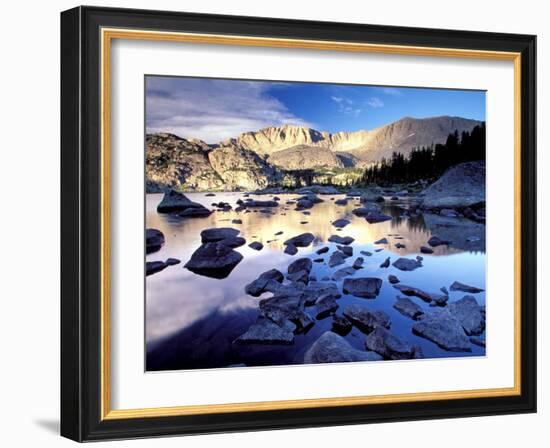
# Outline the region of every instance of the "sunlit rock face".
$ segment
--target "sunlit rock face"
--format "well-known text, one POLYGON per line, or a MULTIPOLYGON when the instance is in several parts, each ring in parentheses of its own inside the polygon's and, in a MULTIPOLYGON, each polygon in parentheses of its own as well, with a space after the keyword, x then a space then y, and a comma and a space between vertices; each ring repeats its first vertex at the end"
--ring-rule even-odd
POLYGON ((223 185, 223 181, 213 168, 208 158, 209 146, 200 140, 187 140, 171 134, 147 134, 146 141, 146 151, 145 172, 148 191, 160 191, 172 188, 178 190, 213 190, 220 189, 223 185))
POLYGON ((208 158, 213 168, 218 174, 223 181, 227 189, 232 190, 238 188, 249 189, 249 190, 267 187, 270 184, 276 182, 279 176, 276 170, 257 154, 251 151, 235 146, 218 147, 208 154, 208 158))
POLYGON ((481 122, 457 117, 443 116, 423 119, 405 118, 373 130, 365 131, 328 133, 305 127, 292 125, 276 126, 245 133, 219 143, 209 144, 197 139, 185 139, 172 134, 162 133, 146 135, 146 179, 148 192, 159 192, 170 188, 178 190, 214 190, 255 189, 274 184, 292 186, 299 185, 299 179, 291 173, 297 170, 313 170, 313 181, 318 182, 329 182, 340 185, 347 185, 359 175, 352 170, 390 157, 394 151, 407 155, 415 148, 444 142, 449 134, 455 131, 470 131, 481 122))

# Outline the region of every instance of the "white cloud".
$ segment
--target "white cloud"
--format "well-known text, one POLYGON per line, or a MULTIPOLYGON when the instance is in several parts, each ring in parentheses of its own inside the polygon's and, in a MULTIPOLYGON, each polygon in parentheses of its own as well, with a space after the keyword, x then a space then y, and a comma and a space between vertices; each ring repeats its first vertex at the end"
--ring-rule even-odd
POLYGON ((381 100, 377 97, 372 97, 365 103, 369 106, 373 108, 380 108, 384 106, 384 104, 382 100, 381 100))
POLYGON ((391 87, 385 87, 387 88, 382 88, 382 91, 384 94, 396 97, 399 97, 403 95, 403 92, 399 89, 391 87))
POLYGON ((361 113, 362 109, 355 107, 353 107, 354 101, 348 98, 342 97, 331 96, 332 100, 337 103, 339 112, 356 117, 361 113))
POLYGON ((307 126, 313 126, 291 113, 283 103, 268 93, 271 87, 288 88, 286 84, 251 81, 219 80, 195 78, 161 77, 147 77, 146 82, 146 129, 147 133, 162 132, 170 132, 185 138, 197 138, 210 143, 216 143, 227 138, 234 137, 243 132, 258 130, 264 127, 291 124, 307 126))

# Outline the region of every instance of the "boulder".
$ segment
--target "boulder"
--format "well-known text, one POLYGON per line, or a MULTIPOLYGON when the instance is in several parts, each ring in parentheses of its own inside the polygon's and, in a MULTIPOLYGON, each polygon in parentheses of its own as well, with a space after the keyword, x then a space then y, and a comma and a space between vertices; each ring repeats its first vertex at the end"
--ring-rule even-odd
POLYGON ((383 239, 380 239, 374 242, 374 244, 388 244, 388 240, 385 238, 381 238, 383 239))
POLYGON ((287 244, 285 248, 284 253, 291 255, 295 255, 298 251, 298 250, 294 244, 287 244))
POLYGON ((382 280, 378 278, 368 277, 362 277, 360 278, 354 278, 352 279, 348 278, 344 280, 343 287, 344 292, 353 295, 357 297, 373 299, 379 294, 382 284, 382 280))
POLYGON ((296 327, 297 332, 305 331, 312 326, 315 322, 311 316, 304 311, 304 301, 300 292, 296 291, 289 293, 277 291, 273 297, 261 300, 259 304, 261 315, 265 316, 279 325, 283 325, 285 321, 291 321, 296 327))
POLYGON ((324 294, 318 298, 315 304, 316 310, 316 319, 322 319, 332 314, 337 310, 339 306, 332 294, 324 294))
POLYGON ((472 351, 469 339, 466 335, 461 324, 447 309, 443 309, 426 314, 423 318, 415 323, 412 328, 413 334, 423 337, 435 343, 440 347, 447 351, 468 352, 472 351))
POLYGON ((365 341, 365 346, 367 350, 373 351, 379 354, 386 359, 398 360, 423 358, 421 349, 417 346, 413 346, 400 338, 382 326, 378 326, 368 335, 365 341))
POLYGON ((242 220, 240 219, 234 219, 230 222, 232 222, 232 224, 242 224, 242 220))
POLYGON ((377 211, 372 211, 365 215, 365 217, 366 221, 371 224, 376 223, 387 221, 392 219, 392 217, 390 216, 377 211))
POLYGON ((206 209, 203 205, 192 201, 183 194, 174 190, 170 190, 164 194, 163 198, 157 207, 157 213, 173 213, 182 212, 188 209, 196 208, 201 209, 206 209))
POLYGON ((293 245, 297 247, 306 247, 310 245, 313 241, 315 237, 312 233, 303 233, 301 234, 296 236, 289 239, 284 242, 284 245, 293 245))
POLYGON ((251 243, 248 246, 253 249, 258 251, 262 250, 264 246, 263 245, 261 242, 255 241, 251 243))
POLYGON ((164 234, 160 230, 152 228, 148 228, 150 229, 146 229, 146 254, 154 253, 161 249, 165 242, 164 234))
POLYGON ((332 222, 333 227, 342 228, 350 224, 350 221, 346 219, 339 219, 332 222))
POLYGON ((238 229, 229 228, 225 228, 212 228, 206 229, 201 232, 201 239, 202 243, 217 242, 222 240, 229 239, 237 237, 240 232, 238 229))
POLYGON ((309 282, 309 272, 305 270, 299 270, 301 271, 296 271, 291 274, 288 274, 287 277, 291 282, 297 283, 299 282, 304 284, 308 284, 309 282))
POLYGON ((234 248, 240 247, 246 244, 246 240, 244 238, 240 237, 228 237, 230 238, 226 238, 219 241, 220 244, 223 244, 229 247, 234 248))
POLYGON ((307 258, 299 258, 293 262, 289 265, 287 271, 289 275, 301 271, 306 271, 308 275, 309 274, 312 268, 312 263, 311 259, 307 258))
POLYGON ((354 262, 352 266, 354 269, 358 270, 363 268, 364 259, 362 257, 358 257, 354 262))
POLYGON ((177 264, 181 263, 181 260, 174 258, 168 258, 165 262, 166 265, 169 266, 177 265, 177 264))
POLYGON ((329 259, 329 267, 334 267, 342 264, 345 263, 346 256, 340 251, 336 251, 331 254, 331 255, 329 259))
POLYGON ((486 176, 485 175, 485 162, 482 161, 462 163, 450 168, 435 182, 423 191, 423 198, 421 206, 426 209, 439 209, 448 208, 452 209, 484 205, 486 200, 485 189, 486 176))
POLYGON ((308 349, 304 356, 304 364, 327 363, 346 362, 369 361, 374 361, 383 359, 376 353, 358 350, 354 348, 342 337, 333 332, 327 331, 308 349))
POLYGON ((360 198, 361 202, 378 201, 381 196, 383 196, 384 192, 383 188, 377 187, 370 187, 363 192, 360 198))
POLYGON ((324 282, 310 281, 310 283, 301 291, 301 295, 303 299, 306 306, 314 305, 319 297, 329 295, 333 296, 336 299, 342 296, 341 295, 336 284, 331 282, 324 282))
POLYGON ((395 275, 391 275, 391 273, 388 277, 388 281, 392 284, 396 284, 400 282, 400 280, 395 275))
POLYGON ((146 262, 146 276, 148 276, 154 274, 163 270, 167 267, 166 263, 162 261, 153 261, 151 262, 146 262))
POLYGON ((448 305, 448 310, 460 323, 465 333, 469 336, 482 334, 485 330, 485 317, 481 307, 473 296, 466 295, 461 299, 448 305))
POLYGON ((374 212, 378 212, 380 211, 379 207, 375 204, 366 204, 361 207, 353 209, 352 212, 355 215, 359 217, 365 217, 370 213, 374 212))
POLYGON ((329 247, 327 246, 325 247, 323 247, 317 250, 316 253, 320 255, 328 252, 329 251, 329 247))
POLYGON ((274 289, 278 288, 278 285, 273 285, 273 281, 279 284, 285 279, 282 273, 276 269, 272 269, 263 273, 255 280, 251 284, 246 285, 245 290, 246 293, 255 297, 257 297, 264 292, 268 290, 274 291, 274 289))
POLYGON ((361 254, 365 256, 372 256, 372 253, 368 251, 360 251, 361 254))
POLYGON ((398 290, 402 293, 408 296, 415 296, 419 298, 428 303, 432 302, 432 301, 440 298, 442 296, 439 294, 429 293, 418 288, 407 285, 401 284, 394 284, 393 287, 398 290))
POLYGON ((287 345, 293 343, 294 339, 294 334, 293 332, 296 327, 291 322, 285 321, 281 324, 278 324, 267 318, 260 316, 256 322, 250 326, 248 330, 234 341, 235 343, 244 344, 282 344, 287 345))
POLYGON ((421 307, 412 301, 408 298, 398 297, 396 301, 393 306, 393 307, 403 315, 412 319, 416 320, 425 313, 424 312, 421 307))
POLYGON ((342 237, 337 235, 333 235, 328 238, 328 242, 332 242, 338 244, 347 245, 351 244, 354 240, 354 238, 348 236, 344 237, 342 237))
POLYGON ((368 334, 376 328, 380 326, 387 328, 389 328, 391 324, 390 317, 384 312, 380 310, 372 310, 366 307, 357 305, 349 305, 344 309, 343 314, 350 322, 363 332, 368 334))
POLYGON ((485 290, 480 288, 479 288, 465 284, 455 281, 450 287, 451 292, 452 291, 460 291, 470 293, 477 293, 482 292, 485 290))
POLYGON ((422 266, 422 264, 420 261, 406 258, 400 258, 391 264, 394 266, 394 267, 402 271, 412 271, 422 266))
POLYGON ((335 200, 335 204, 337 205, 341 205, 344 206, 348 204, 348 200, 344 198, 339 199, 335 200))
POLYGON ((420 248, 420 252, 424 254, 433 254, 434 250, 426 246, 421 246, 420 248))
POLYGON ((348 319, 343 316, 338 315, 334 314, 332 318, 332 325, 331 330, 339 335, 344 336, 348 334, 352 329, 352 323, 348 319))
POLYGON ((243 257, 240 253, 235 251, 231 248, 219 242, 210 242, 202 244, 194 253, 184 267, 197 274, 219 279, 227 277, 243 257))
POLYGON ((387 257, 384 262, 380 264, 380 268, 388 268, 390 265, 390 259, 391 261, 390 257, 387 257))
POLYGON ((273 200, 246 200, 242 205, 247 208, 265 208, 276 207, 279 205, 277 201, 273 200))

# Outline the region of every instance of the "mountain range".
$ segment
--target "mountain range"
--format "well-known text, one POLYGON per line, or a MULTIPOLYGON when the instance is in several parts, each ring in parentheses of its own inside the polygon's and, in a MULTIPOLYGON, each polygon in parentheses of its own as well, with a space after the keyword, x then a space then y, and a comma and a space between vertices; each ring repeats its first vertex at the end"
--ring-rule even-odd
POLYGON ((215 144, 208 144, 198 139, 185 139, 169 133, 147 134, 146 139, 146 170, 147 192, 158 191, 168 188, 191 190, 250 189, 263 188, 272 184, 293 185, 297 182, 296 170, 312 170, 320 176, 340 175, 348 169, 361 168, 391 156, 394 151, 408 155, 413 148, 445 142, 449 133, 469 131, 482 122, 459 117, 441 116, 420 119, 407 117, 372 130, 330 133, 306 127, 291 125, 264 128, 257 131, 247 132, 215 144))

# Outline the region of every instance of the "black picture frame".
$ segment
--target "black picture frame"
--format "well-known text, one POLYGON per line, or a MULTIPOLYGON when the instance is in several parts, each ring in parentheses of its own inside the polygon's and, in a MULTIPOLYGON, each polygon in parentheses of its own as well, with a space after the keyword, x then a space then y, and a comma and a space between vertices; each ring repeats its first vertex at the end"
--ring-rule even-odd
POLYGON ((91 7, 78 7, 61 13, 61 392, 61 435, 80 441, 306 427, 536 412, 536 79, 536 36, 526 35, 324 22, 91 7), (101 255, 100 248, 102 204, 101 200, 100 103, 101 94, 100 31, 102 27, 325 41, 348 42, 521 53, 521 155, 521 239, 521 295, 520 318, 521 324, 520 395, 511 396, 380 404, 332 406, 328 407, 137 418, 102 419, 101 400, 101 255))

